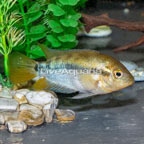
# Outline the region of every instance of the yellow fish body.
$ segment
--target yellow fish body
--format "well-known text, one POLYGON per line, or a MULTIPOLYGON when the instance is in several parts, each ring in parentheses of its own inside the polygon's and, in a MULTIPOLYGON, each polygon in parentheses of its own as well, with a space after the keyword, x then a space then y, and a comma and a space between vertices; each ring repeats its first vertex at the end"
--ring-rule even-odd
POLYGON ((44 45, 40 45, 45 54, 47 58, 47 61, 39 63, 33 60, 22 54, 16 52, 11 54, 9 57, 10 79, 14 84, 23 83, 32 80, 36 81, 32 88, 37 89, 50 89, 56 92, 65 93, 69 93, 80 92, 75 98, 83 98, 95 95, 108 93, 122 89, 131 85, 134 83, 134 78, 126 68, 118 61, 110 56, 105 55, 93 50, 79 50, 59 51, 49 50, 44 45))

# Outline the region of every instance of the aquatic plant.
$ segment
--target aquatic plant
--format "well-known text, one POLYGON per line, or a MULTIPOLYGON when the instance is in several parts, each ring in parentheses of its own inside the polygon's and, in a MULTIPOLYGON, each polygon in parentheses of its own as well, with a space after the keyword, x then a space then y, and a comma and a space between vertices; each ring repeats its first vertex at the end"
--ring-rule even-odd
POLYGON ((79 20, 81 18, 81 14, 78 11, 81 5, 85 3, 86 0, 73 0, 69 1, 61 0, 51 0, 51 3, 49 4, 47 9, 45 13, 44 23, 48 26, 47 27, 48 32, 46 38, 47 39, 46 44, 51 47, 58 49, 68 49, 72 48, 76 46, 78 42, 76 37, 79 27, 81 24, 79 20))
MULTIPOLYGON (((81 24, 79 20, 81 18, 81 14, 77 11, 85 4, 86 0, 73 0, 69 1, 61 0, 35 0, 37 1, 29 0, 1 0, 0 3, 0 52, 4 57, 4 65, 5 75, 8 80, 9 74, 8 59, 8 55, 13 51, 11 50, 24 52, 28 57, 35 59, 44 56, 44 53, 38 45, 38 43, 41 43, 52 48, 57 49, 70 49, 76 46, 78 42, 76 36, 78 29, 81 24)), ((5 82, 0 75, 0 79, 4 85, 5 82)))
POLYGON ((24 50, 26 53, 26 55, 32 58, 38 58, 44 56, 44 54, 41 49, 37 44, 42 43, 52 48, 61 49, 70 49, 76 46, 78 42, 76 38, 76 33, 78 32, 78 28, 80 24, 79 19, 81 18, 81 14, 78 11, 81 6, 83 6, 86 1, 87 0, 74 0, 70 1, 60 0, 38 0, 34 2, 35 1, 25 0, 18 0, 19 6, 19 10, 22 17, 22 21, 23 25, 19 28, 24 29, 26 37, 26 41, 25 42, 21 47, 18 47, 14 50, 24 50))
POLYGON ((24 32, 21 30, 17 30, 19 29, 15 27, 15 24, 20 20, 20 16, 18 15, 17 11, 12 10, 13 7, 16 2, 16 0, 1 0, 0 3, 0 52, 4 57, 4 64, 5 74, 7 77, 7 79, 9 75, 8 64, 8 56, 11 52, 13 48, 20 44, 24 43, 24 32))

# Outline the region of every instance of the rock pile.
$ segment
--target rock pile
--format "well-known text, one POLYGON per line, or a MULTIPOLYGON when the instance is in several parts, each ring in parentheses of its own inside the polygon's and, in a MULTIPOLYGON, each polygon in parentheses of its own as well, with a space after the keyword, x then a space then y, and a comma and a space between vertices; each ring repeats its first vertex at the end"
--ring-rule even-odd
POLYGON ((75 118, 75 114, 73 111, 69 110, 62 110, 56 109, 58 105, 58 100, 57 96, 53 92, 39 91, 31 91, 27 89, 14 90, 10 90, 7 88, 1 88, 0 93, 0 125, 5 125, 9 131, 15 133, 19 133, 25 131, 29 125, 35 126, 43 124, 44 122, 51 123, 53 120, 54 113, 56 113, 57 119, 60 121, 71 121, 75 118))

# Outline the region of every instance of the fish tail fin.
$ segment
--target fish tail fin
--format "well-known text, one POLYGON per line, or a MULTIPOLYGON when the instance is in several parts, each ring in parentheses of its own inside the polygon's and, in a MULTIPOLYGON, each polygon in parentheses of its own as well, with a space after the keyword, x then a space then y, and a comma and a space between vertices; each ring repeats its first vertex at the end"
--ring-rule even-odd
POLYGON ((36 65, 37 67, 37 62, 22 54, 18 52, 15 52, 9 55, 9 77, 11 81, 13 84, 22 83, 26 82, 33 79, 35 76, 36 78, 37 73, 35 69, 36 65))

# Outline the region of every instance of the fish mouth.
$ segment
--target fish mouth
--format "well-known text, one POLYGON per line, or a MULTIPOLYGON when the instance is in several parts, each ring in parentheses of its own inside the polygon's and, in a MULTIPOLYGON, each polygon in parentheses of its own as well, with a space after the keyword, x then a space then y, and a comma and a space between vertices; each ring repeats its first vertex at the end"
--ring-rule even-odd
POLYGON ((119 90, 132 86, 135 82, 133 77, 131 81, 132 82, 130 82, 126 84, 122 86, 124 87, 122 87, 119 89, 117 90, 119 90))

